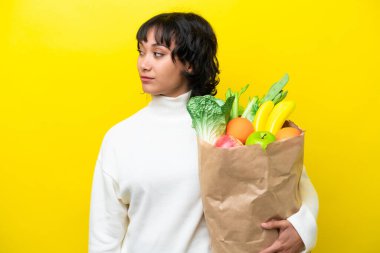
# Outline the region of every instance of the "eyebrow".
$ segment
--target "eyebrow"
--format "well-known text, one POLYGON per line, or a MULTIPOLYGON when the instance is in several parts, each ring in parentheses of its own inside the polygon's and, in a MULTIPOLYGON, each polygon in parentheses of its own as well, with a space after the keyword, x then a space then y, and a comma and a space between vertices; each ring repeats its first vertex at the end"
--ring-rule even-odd
MULTIPOLYGON (((170 50, 171 49, 163 44, 155 43, 150 46, 154 47, 158 47, 161 46, 166 48, 170 50)), ((143 43, 141 42, 139 42, 138 45, 144 47, 143 43)))

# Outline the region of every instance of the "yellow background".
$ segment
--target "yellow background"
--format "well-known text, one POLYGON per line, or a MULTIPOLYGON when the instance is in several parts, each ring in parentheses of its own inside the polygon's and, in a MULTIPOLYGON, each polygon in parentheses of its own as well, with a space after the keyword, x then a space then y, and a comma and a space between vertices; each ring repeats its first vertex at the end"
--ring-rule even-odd
POLYGON ((179 0, 175 1, 81 0, 6 0, 0 2, 0 227, 0 253, 78 253, 87 251, 90 190, 93 170, 103 136, 109 128, 146 105, 150 98, 142 93, 136 69, 137 56, 135 34, 139 26, 152 15, 167 11, 193 11, 202 15, 212 24, 219 39, 219 56, 221 71, 218 97, 223 97, 227 87, 238 89, 247 83, 251 84, 243 99, 243 105, 249 95, 263 95, 270 85, 281 78, 284 73, 289 73, 288 97, 297 101, 297 108, 291 118, 307 131, 306 140, 305 162, 309 175, 319 194, 320 204, 318 244, 314 252, 378 252, 380 217, 379 191, 380 171, 378 151, 379 141, 379 123, 380 5, 378 0, 261 1, 179 0))

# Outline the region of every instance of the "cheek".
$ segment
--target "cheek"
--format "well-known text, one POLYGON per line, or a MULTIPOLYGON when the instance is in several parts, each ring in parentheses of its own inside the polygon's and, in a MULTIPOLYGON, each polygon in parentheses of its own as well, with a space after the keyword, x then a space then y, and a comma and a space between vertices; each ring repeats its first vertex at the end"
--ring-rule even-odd
POLYGON ((141 64, 141 60, 139 56, 137 59, 136 65, 138 69, 139 67, 140 69, 141 64))
POLYGON ((182 79, 182 75, 181 73, 182 69, 180 65, 176 64, 174 64, 170 57, 164 60, 166 61, 161 62, 161 64, 157 64, 154 69, 156 73, 156 76, 158 80, 163 80, 166 82, 177 82, 182 79))
POLYGON ((170 61, 166 61, 165 63, 158 66, 157 67, 157 72, 161 73, 161 77, 166 78, 170 78, 174 75, 176 74, 176 68, 174 64, 170 61))

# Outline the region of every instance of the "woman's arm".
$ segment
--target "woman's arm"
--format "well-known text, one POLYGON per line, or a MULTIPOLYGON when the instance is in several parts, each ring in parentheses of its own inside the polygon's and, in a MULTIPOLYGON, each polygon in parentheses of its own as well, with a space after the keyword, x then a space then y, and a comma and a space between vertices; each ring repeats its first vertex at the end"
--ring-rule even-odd
POLYGON ((309 251, 315 246, 317 238, 317 226, 316 222, 318 213, 319 205, 318 197, 317 193, 306 172, 305 168, 303 168, 300 183, 300 192, 302 200, 302 205, 299 211, 291 216, 287 219, 293 226, 297 231, 305 245, 305 252, 309 251))
POLYGON ((110 172, 107 172, 106 168, 113 165, 109 156, 110 156, 105 147, 103 141, 103 147, 100 153, 99 158, 96 163, 92 186, 90 213, 89 236, 89 253, 120 253, 122 242, 126 233, 128 224, 127 211, 127 207, 119 198, 119 188, 117 182, 110 172))
POLYGON ((300 183, 300 192, 303 203, 299 211, 288 218, 287 220, 271 221, 262 224, 263 228, 268 229, 279 229, 279 238, 269 247, 260 253, 283 252, 308 252, 315 246, 317 237, 317 226, 316 222, 319 206, 318 196, 306 172, 305 168, 303 168, 300 183))

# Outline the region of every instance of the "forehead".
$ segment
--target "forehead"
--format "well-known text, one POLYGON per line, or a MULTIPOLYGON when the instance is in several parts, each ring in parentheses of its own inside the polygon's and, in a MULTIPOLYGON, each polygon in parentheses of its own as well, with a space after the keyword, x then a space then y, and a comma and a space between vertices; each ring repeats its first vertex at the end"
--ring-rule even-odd
POLYGON ((175 40, 173 34, 172 36, 168 38, 168 37, 162 30, 162 29, 157 30, 159 29, 152 27, 154 28, 150 28, 146 33, 145 36, 138 41, 138 45, 147 46, 162 46, 167 48, 172 49, 175 47, 175 40))
POLYGON ((155 34, 155 30, 151 29, 147 32, 146 37, 146 38, 138 42, 140 46, 141 45, 155 45, 153 46, 161 45, 157 42, 155 34))

